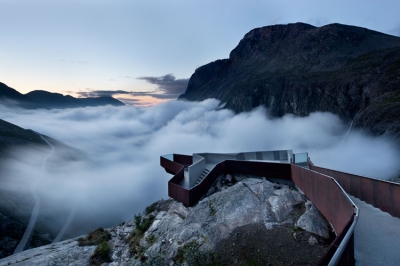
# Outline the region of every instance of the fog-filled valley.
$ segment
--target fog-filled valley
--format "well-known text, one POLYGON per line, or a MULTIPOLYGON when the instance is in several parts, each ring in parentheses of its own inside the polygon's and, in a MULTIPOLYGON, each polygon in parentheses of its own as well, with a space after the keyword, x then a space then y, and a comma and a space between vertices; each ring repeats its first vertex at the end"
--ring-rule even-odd
POLYGON ((167 198, 167 182, 171 177, 159 164, 159 156, 170 153, 189 154, 200 152, 216 152, 220 153, 288 149, 293 149, 293 153, 308 152, 314 164, 352 173, 383 179, 393 178, 400 170, 399 153, 391 142, 382 137, 373 138, 355 130, 350 130, 350 124, 344 123, 335 115, 328 113, 313 113, 306 117, 296 117, 288 114, 281 118, 268 118, 265 109, 257 108, 251 112, 236 114, 229 110, 222 108, 217 100, 211 99, 199 102, 172 101, 146 108, 139 108, 132 106, 111 107, 113 106, 79 108, 75 109, 29 110, 0 106, 1 113, 0 118, 23 128, 30 129, 60 141, 76 150, 56 148, 42 167, 43 161, 51 151, 50 147, 19 149, 14 152, 14 159, 2 159, 2 171, 0 175, 1 193, 25 195, 26 205, 17 205, 28 214, 33 206, 30 189, 35 188, 41 200, 41 207, 39 221, 42 226, 53 228, 52 237, 56 235, 66 220, 71 219, 71 223, 68 227, 63 238, 67 238, 81 234, 100 226, 107 227, 115 225, 132 218, 134 214, 141 212, 145 206, 161 198, 167 198))

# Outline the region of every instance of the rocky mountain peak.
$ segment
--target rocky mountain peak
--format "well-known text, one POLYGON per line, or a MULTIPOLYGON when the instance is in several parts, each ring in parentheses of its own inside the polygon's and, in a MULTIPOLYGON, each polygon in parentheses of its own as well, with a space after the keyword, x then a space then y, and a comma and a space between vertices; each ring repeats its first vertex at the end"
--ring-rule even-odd
POLYGON ((318 27, 302 23, 268 26, 251 30, 230 53, 229 59, 218 60, 198 68, 190 78, 186 92, 179 98, 196 101, 212 98, 220 100, 225 107, 238 112, 249 111, 260 105, 266 107, 268 114, 273 117, 280 117, 286 114, 305 116, 313 112, 330 112, 336 114, 349 123, 353 121, 353 125, 375 135, 385 135, 395 138, 400 144, 400 125, 398 117, 400 103, 398 99, 400 84, 399 70, 400 64, 400 38, 364 28, 339 24, 334 24, 318 27))
POLYGON ((230 55, 230 60, 235 63, 246 61, 253 64, 260 60, 264 61, 271 69, 291 70, 296 72, 313 71, 328 71, 340 68, 350 59, 372 51, 394 47, 400 45, 400 38, 359 27, 337 24, 331 24, 321 27, 317 27, 303 23, 297 23, 293 24, 268 26, 254 29, 247 33, 230 55))
POLYGON ((296 36, 306 31, 311 29, 315 29, 316 27, 309 24, 303 23, 298 22, 298 23, 289 24, 285 25, 281 24, 256 28, 245 34, 243 40, 248 39, 260 39, 267 40, 271 42, 280 41, 284 39, 292 36, 296 36))

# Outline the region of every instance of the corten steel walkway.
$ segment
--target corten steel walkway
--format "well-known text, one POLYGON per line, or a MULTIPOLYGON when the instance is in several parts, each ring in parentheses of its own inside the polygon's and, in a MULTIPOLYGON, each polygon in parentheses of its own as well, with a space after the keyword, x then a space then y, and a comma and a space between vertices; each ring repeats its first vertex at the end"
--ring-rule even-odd
POLYGON ((396 183, 355 175, 315 166, 309 160, 309 165, 310 169, 326 174, 335 178, 348 194, 352 195, 352 199, 360 210, 359 218, 355 230, 355 253, 356 265, 400 265, 400 185, 396 183))
POLYGON ((168 183, 169 196, 189 206, 194 205, 206 192, 219 175, 229 173, 244 173, 291 180, 298 186, 331 223, 335 229, 337 236, 328 251, 318 264, 322 265, 400 265, 400 214, 400 184, 369 178, 315 166, 309 159, 306 169, 292 164, 287 164, 226 160, 217 164, 203 180, 197 185, 188 189, 180 187, 179 183, 183 178, 183 168, 193 164, 192 156, 173 154, 170 158, 160 157, 160 162, 167 172, 175 176, 168 183), (347 195, 352 195, 351 200, 347 195), (360 215, 357 213, 360 207, 360 215))
POLYGON ((194 160, 192 156, 174 154, 160 157, 161 166, 169 173, 174 175, 172 179, 168 182, 168 195, 187 206, 193 206, 203 197, 211 186, 221 174, 232 173, 249 174, 263 176, 267 178, 275 178, 288 180, 293 182, 313 203, 331 224, 336 233, 336 237, 317 265, 354 265, 354 228, 357 222, 358 216, 358 209, 334 178, 290 163, 278 163, 259 160, 236 160, 226 159, 218 163, 199 184, 185 188, 180 185, 184 178, 185 168, 190 167, 194 160))

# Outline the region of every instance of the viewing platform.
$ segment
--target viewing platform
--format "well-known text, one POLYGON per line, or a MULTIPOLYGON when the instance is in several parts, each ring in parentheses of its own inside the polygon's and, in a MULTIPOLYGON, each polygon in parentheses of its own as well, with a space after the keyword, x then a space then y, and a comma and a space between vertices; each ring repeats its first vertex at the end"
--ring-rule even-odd
POLYGON ((400 185, 395 183, 351 174, 315 166, 308 157, 307 153, 294 154, 290 149, 280 151, 266 151, 222 154, 210 153, 197 153, 192 156, 175 154, 166 155, 160 157, 161 166, 169 173, 175 175, 168 183, 168 192, 171 197, 187 206, 192 206, 205 196, 208 190, 221 175, 232 174, 243 174, 263 176, 268 179, 279 180, 283 182, 291 182, 306 195, 331 224, 336 233, 336 237, 318 265, 396 265, 400 263, 400 256, 397 251, 400 246, 400 223, 400 185), (356 226, 359 219, 359 209, 354 202, 359 204, 363 213, 361 216, 360 225, 356 226), (382 224, 371 223, 375 221, 382 224), (349 195, 355 196, 350 199, 349 195), (355 235, 358 239, 354 239, 355 235))

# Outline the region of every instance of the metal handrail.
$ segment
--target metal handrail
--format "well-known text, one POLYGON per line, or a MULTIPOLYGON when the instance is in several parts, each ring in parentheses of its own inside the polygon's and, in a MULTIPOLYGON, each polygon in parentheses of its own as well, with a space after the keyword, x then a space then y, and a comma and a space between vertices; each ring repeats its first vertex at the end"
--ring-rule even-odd
MULTIPOLYGON (((337 248, 334 245, 329 248, 330 251, 324 255, 329 262, 329 265, 337 265, 339 262, 350 240, 354 233, 354 229, 358 219, 358 209, 354 203, 336 180, 330 176, 311 170, 303 169, 333 180, 340 190, 338 195, 343 194, 349 202, 349 204, 353 206, 353 215, 345 219, 349 219, 347 224, 351 223, 351 227, 340 225, 341 234, 337 235, 336 241, 341 242, 337 248), (341 236, 345 229, 347 230, 343 239, 341 236), (336 249, 333 254, 332 256, 333 249, 336 249)), ((196 203, 201 198, 201 194, 205 194, 206 192, 204 185, 214 182, 215 177, 221 174, 227 170, 226 167, 229 168, 229 160, 224 160, 216 165, 204 179, 197 185, 189 189, 186 189, 178 185, 176 188, 178 193, 177 197, 182 199, 181 195, 186 194, 182 202, 186 205, 190 206, 196 203)), ((255 162, 243 161, 235 161, 235 168, 239 168, 242 163, 250 164, 255 162)), ((292 181, 293 175, 292 170, 290 170, 289 177, 292 181)), ((276 163, 261 163, 264 165, 276 165, 276 163)), ((260 171, 260 168, 256 167, 256 171, 260 171)), ((276 169, 268 173, 272 174, 276 169)), ((250 166, 244 166, 244 168, 248 168, 250 166)), ((287 164, 278 164, 282 166, 287 164)), ((323 262, 324 266, 327 262, 323 262)))
POLYGON ((331 177, 333 180, 342 191, 343 193, 347 198, 353 205, 353 219, 352 224, 346 233, 346 234, 342 240, 336 251, 332 257, 328 265, 329 266, 336 266, 338 263, 350 239, 354 233, 354 230, 358 220, 359 216, 359 209, 344 190, 340 185, 334 178, 331 177))

